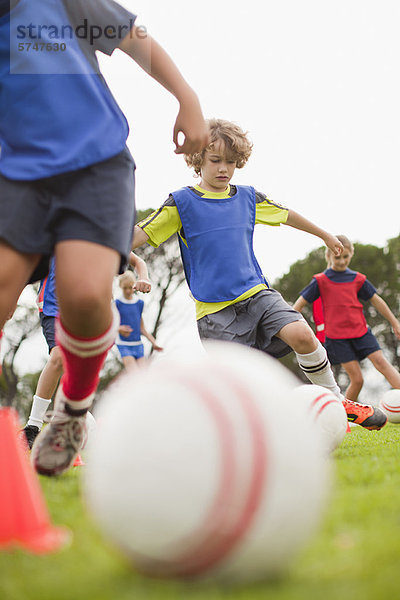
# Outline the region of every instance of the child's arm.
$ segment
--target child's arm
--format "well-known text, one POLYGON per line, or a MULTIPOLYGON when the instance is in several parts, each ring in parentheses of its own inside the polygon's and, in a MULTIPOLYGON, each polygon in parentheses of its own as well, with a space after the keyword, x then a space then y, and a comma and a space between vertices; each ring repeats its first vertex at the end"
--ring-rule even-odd
POLYGON ((163 348, 157 344, 156 340, 152 335, 152 334, 147 331, 144 325, 143 318, 141 320, 141 334, 145 336, 149 341, 152 345, 153 349, 156 351, 163 351, 163 348))
POLYGON ((304 307, 308 304, 307 300, 302 296, 299 296, 299 297, 293 305, 293 309, 299 311, 297 312, 301 312, 304 307))
POLYGON ((400 340, 400 323, 391 310, 387 304, 379 295, 375 293, 370 299, 371 303, 378 312, 389 322, 393 329, 395 336, 400 340))
POLYGON ((180 105, 180 109, 176 121, 173 133, 173 140, 176 146, 175 153, 180 154, 184 153, 189 154, 201 151, 209 143, 209 132, 203 116, 198 98, 193 89, 189 86, 172 60, 159 44, 146 33, 134 26, 132 30, 122 41, 119 48, 127 54, 153 78, 176 97, 180 105), (178 136, 181 131, 185 135, 184 144, 179 145, 178 136))
MULTIPOLYGON (((149 238, 149 237, 142 228, 137 225, 135 225, 134 230, 134 234, 133 238, 132 247, 131 249, 133 250, 139 247, 145 243, 146 243, 149 238)), ((132 251, 131 256, 133 253, 132 251)))
POLYGON ((119 334, 123 336, 124 337, 128 337, 132 332, 132 328, 128 325, 120 325, 118 329, 119 334))
POLYGON ((138 276, 135 286, 136 291, 139 291, 143 293, 147 293, 151 291, 151 284, 149 280, 147 266, 144 260, 137 255, 131 251, 129 258, 130 265, 134 268, 138 276))
POLYGON ((321 238, 327 247, 338 257, 343 251, 343 245, 336 237, 317 226, 298 213, 290 209, 288 213, 288 217, 285 224, 297 229, 301 230, 321 238))

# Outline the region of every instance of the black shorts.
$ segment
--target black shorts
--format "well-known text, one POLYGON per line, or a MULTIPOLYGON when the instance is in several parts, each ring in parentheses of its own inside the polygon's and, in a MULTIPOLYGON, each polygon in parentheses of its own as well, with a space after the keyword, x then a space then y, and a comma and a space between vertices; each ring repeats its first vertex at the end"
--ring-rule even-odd
POLYGON ((47 274, 49 260, 57 243, 66 240, 83 240, 96 243, 116 250, 121 256, 121 273, 124 269, 131 249, 135 215, 135 163, 126 147, 121 153, 109 159, 78 170, 34 181, 9 180, 0 174, 0 237, 19 252, 31 254, 41 254, 43 258, 29 282, 38 281, 47 274))
POLYGON ((368 329, 367 333, 358 338, 338 339, 327 338, 324 344, 326 348, 329 360, 332 365, 341 364, 355 360, 360 361, 362 360, 372 353, 381 349, 377 340, 369 328, 368 329))
POLYGON ((56 344, 55 331, 55 327, 56 317, 44 315, 43 313, 40 313, 40 321, 42 329, 43 334, 46 341, 49 349, 49 353, 56 344))

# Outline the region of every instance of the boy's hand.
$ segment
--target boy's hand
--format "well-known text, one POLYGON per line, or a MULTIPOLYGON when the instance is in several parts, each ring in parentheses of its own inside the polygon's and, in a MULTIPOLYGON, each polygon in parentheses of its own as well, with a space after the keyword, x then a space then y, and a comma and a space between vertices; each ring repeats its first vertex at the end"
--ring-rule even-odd
POLYGON ((180 109, 175 124, 173 135, 173 140, 176 147, 175 154, 191 154, 202 151, 209 143, 209 130, 205 122, 197 96, 193 92, 180 102, 180 109), (178 137, 180 133, 184 133, 185 139, 180 146, 178 137))
POLYGON ((120 325, 119 330, 119 334, 123 336, 124 337, 128 337, 132 331, 132 328, 128 325, 120 325))
POLYGON ((134 289, 139 292, 145 293, 149 293, 151 290, 151 284, 149 280, 147 279, 139 279, 135 282, 134 287, 134 289))
POLYGON ((326 245, 332 252, 335 256, 340 256, 344 249, 343 245, 337 237, 333 235, 329 234, 328 233, 326 237, 324 237, 324 241, 326 245))
POLYGON ((160 346, 156 343, 153 343, 152 346, 154 351, 155 351, 159 352, 164 350, 164 348, 160 346))
POLYGON ((400 340, 400 323, 398 323, 393 325, 393 331, 396 337, 396 338, 400 340))

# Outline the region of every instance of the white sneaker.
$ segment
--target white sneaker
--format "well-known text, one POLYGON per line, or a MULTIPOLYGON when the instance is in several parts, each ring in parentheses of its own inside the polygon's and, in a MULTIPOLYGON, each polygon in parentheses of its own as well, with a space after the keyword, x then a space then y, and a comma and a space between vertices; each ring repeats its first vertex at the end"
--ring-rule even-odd
POLYGON ((59 390, 55 404, 55 410, 52 414, 51 422, 43 429, 36 439, 31 454, 31 460, 37 472, 44 475, 51 476, 60 474, 70 468, 73 464, 77 456, 87 435, 86 424, 86 411, 82 414, 76 415, 66 411, 65 406, 65 398, 61 390, 59 390))

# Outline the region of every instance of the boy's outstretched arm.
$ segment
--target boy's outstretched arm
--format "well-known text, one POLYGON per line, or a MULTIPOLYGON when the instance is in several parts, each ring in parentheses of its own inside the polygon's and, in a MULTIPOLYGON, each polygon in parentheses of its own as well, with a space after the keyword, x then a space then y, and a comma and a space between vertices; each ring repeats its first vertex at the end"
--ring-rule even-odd
MULTIPOLYGON (((145 243, 146 243, 149 238, 149 237, 142 228, 137 225, 135 225, 134 230, 133 240, 131 249, 133 250, 141 246, 145 243)), ((131 255, 134 254, 132 251, 131 255)))
POLYGON ((391 310, 387 304, 379 295, 375 293, 370 299, 371 303, 378 312, 389 322, 392 327, 394 333, 397 338, 400 339, 400 323, 391 310))
POLYGON ((176 146, 175 152, 178 154, 185 153, 189 154, 201 151, 208 144, 209 134, 202 112, 198 98, 196 94, 183 77, 173 61, 158 43, 145 31, 134 26, 132 30, 122 41, 119 48, 127 54, 153 78, 176 97, 180 105, 180 109, 176 121, 173 134, 173 140, 176 146), (184 144, 179 145, 178 136, 181 131, 185 135, 184 144))
POLYGON ((308 220, 298 213, 290 209, 288 213, 288 218, 285 224, 297 229, 307 232, 320 238, 331 251, 338 257, 343 251, 343 245, 337 237, 327 232, 308 220))
POLYGON ((131 251, 129 258, 130 265, 134 268, 137 274, 138 278, 135 284, 135 290, 143 293, 147 293, 151 291, 151 284, 149 278, 147 266, 145 261, 137 255, 131 251))

